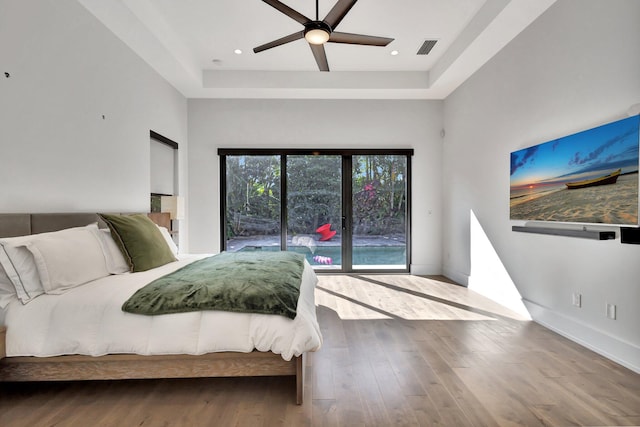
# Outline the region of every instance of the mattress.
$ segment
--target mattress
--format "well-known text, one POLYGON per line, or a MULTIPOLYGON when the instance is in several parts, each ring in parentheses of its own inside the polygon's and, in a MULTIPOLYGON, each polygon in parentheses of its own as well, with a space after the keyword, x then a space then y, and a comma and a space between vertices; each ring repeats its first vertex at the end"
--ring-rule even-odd
POLYGON ((296 318, 292 320, 284 316, 216 311, 204 311, 150 316, 127 313, 121 310, 122 304, 136 291, 150 282, 205 256, 201 255, 181 255, 179 260, 145 272, 111 275, 72 289, 61 295, 42 295, 25 305, 15 299, 0 314, 7 328, 6 351, 8 357, 19 356, 45 357, 76 354, 81 355, 100 356, 108 354, 134 354, 143 355, 182 354, 197 355, 214 352, 231 352, 271 351, 288 360, 303 353, 318 350, 323 342, 316 316, 314 291, 317 278, 311 266, 305 261, 296 318))

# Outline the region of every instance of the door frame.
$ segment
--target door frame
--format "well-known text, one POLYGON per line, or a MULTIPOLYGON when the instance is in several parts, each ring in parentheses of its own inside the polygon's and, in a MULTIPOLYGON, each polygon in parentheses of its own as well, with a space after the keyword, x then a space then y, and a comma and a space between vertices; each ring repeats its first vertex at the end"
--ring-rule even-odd
MULTIPOLYGON (((286 196, 286 156, 291 155, 342 155, 342 212, 343 216, 342 233, 342 269, 316 269, 315 273, 408 273, 411 265, 411 187, 411 158, 414 153, 414 149, 295 149, 249 148, 218 148, 220 178, 219 182, 220 206, 220 249, 225 251, 227 238, 226 231, 226 156, 279 156, 281 165, 281 193, 283 200, 286 196), (405 228, 406 250, 406 267, 402 269, 361 269, 353 270, 352 265, 352 165, 352 158, 359 155, 391 155, 406 156, 407 160, 406 171, 406 215, 405 228), (345 269, 346 264, 349 268, 345 269)), ((280 225, 281 229, 280 238, 281 250, 287 250, 287 208, 286 203, 281 203, 281 210, 280 225)))

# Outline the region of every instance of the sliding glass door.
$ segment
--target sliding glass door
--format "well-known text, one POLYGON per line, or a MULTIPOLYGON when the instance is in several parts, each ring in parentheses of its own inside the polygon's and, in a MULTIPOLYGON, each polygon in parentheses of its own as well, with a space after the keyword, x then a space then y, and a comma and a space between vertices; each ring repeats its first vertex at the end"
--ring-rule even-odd
POLYGON ((287 155, 286 159, 287 223, 287 250, 306 254, 309 262, 317 269, 341 269, 342 263, 342 157, 337 155, 287 155))
POLYGON ((242 251, 267 249, 280 250, 281 226, 281 173, 280 156, 236 155, 238 156, 226 156, 224 167, 226 171, 225 175, 226 189, 223 202, 224 209, 223 214, 224 234, 226 238, 224 248, 229 251, 242 251))
POLYGON ((408 271, 410 254, 409 228, 410 150, 383 152, 355 150, 325 150, 311 152, 303 150, 243 150, 221 149, 221 180, 222 248, 227 251, 286 250, 304 254, 314 269, 322 271, 408 271))
POLYGON ((353 270, 374 269, 407 269, 407 184, 406 180, 407 170, 407 157, 396 155, 352 155, 352 174, 351 178, 352 194, 352 221, 351 232, 352 264, 353 270))

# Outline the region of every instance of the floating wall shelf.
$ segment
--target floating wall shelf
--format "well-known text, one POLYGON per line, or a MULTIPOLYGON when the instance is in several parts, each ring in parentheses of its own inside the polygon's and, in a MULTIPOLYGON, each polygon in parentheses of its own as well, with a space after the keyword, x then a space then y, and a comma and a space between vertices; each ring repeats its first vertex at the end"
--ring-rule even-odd
POLYGON ((584 238, 598 240, 611 240, 615 239, 615 231, 603 231, 580 229, 582 230, 544 227, 512 226, 512 231, 529 233, 553 235, 572 237, 584 238))

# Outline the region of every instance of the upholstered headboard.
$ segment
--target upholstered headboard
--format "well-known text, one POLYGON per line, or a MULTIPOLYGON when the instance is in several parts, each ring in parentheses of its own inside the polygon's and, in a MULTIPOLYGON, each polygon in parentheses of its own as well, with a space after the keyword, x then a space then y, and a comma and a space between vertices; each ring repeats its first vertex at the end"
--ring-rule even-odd
MULTIPOLYGON (((0 214, 0 237, 11 237, 48 232, 74 227, 84 226, 96 222, 100 228, 107 228, 106 224, 102 220, 97 213, 34 213, 32 214, 0 214)), ((151 213, 147 214, 153 222, 159 225, 170 229, 170 213, 151 213)))

